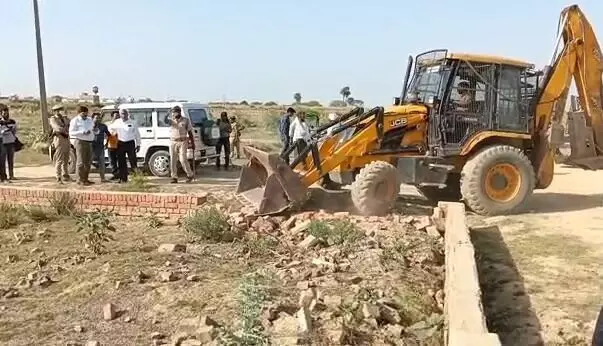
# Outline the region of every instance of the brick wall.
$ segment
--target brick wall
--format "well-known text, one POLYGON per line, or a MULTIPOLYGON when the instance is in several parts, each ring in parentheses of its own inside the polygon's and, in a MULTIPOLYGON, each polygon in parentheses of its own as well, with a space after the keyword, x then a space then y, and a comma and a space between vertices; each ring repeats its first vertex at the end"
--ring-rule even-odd
POLYGON ((0 203, 6 203, 28 205, 50 206, 53 199, 59 198, 63 195, 67 195, 76 200, 79 208, 85 211, 92 211, 97 209, 108 210, 123 216, 142 216, 155 213, 158 217, 169 218, 179 218, 191 209, 196 209, 207 201, 207 193, 201 193, 194 195, 182 194, 131 192, 83 190, 55 189, 46 189, 26 187, 5 187, 0 187, 0 203))

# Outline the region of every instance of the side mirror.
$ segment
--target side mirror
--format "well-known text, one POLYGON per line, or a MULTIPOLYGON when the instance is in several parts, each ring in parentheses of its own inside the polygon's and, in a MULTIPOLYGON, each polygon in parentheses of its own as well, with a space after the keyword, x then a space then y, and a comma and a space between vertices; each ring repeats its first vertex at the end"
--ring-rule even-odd
POLYGON ((394 101, 393 104, 397 106, 401 104, 401 98, 399 97, 394 97, 394 101))

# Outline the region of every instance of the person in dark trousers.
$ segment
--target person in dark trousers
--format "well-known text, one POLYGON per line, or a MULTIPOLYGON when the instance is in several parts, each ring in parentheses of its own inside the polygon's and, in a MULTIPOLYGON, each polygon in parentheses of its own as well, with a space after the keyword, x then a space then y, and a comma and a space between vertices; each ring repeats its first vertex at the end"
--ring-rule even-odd
POLYGON ((4 180, 10 181, 15 179, 14 174, 14 158, 15 152, 16 130, 17 126, 15 120, 9 117, 9 108, 3 104, 0 107, 0 131, 2 134, 2 150, 0 153, 0 176, 4 176, 4 180), (6 173, 6 166, 8 166, 8 177, 6 173))
MULTIPOLYGON (((3 136, 4 132, 8 130, 6 126, 3 126, 1 122, 0 123, 0 162, 4 163, 6 159, 6 154, 3 143, 3 136)), ((3 164, 3 168, 0 171, 0 183, 5 183, 9 182, 7 178, 6 171, 3 164)), ((4 112, 4 109, 8 107, 4 104, 0 104, 0 112, 4 112)))
POLYGON ((279 133, 282 146, 280 155, 283 160, 288 164, 290 163, 289 155, 285 155, 285 153, 290 147, 292 145, 290 135, 289 136, 290 131, 291 117, 297 112, 291 107, 289 107, 286 112, 281 118, 279 124, 279 133))
POLYGON ((138 127, 136 122, 129 118, 129 112, 125 109, 120 109, 120 118, 115 121, 109 128, 110 133, 113 135, 117 135, 118 140, 117 151, 117 157, 120 183, 126 183, 128 180, 129 171, 128 170, 128 162, 129 160, 131 170, 134 171, 137 167, 137 161, 136 154, 140 149, 141 138, 138 127))
POLYGON ((94 136, 93 132, 94 126, 93 120, 88 116, 88 108, 85 106, 78 106, 78 115, 71 120, 69 126, 69 137, 74 139, 74 145, 76 152, 77 182, 78 185, 85 185, 85 186, 93 184, 89 179, 89 174, 92 161, 92 143, 94 140, 94 136))
POLYGON ((105 175, 106 166, 105 157, 105 148, 106 146, 105 141, 110 135, 108 128, 102 121, 102 115, 99 113, 93 113, 92 117, 94 122, 94 127, 93 131, 95 138, 92 144, 93 160, 97 162, 100 177, 102 182, 106 182, 105 175))
MULTIPOLYGON (((107 139, 107 143, 106 147, 108 152, 112 175, 111 180, 119 180, 119 173, 117 161, 117 148, 118 142, 117 135, 113 135, 109 133, 107 139)), ((111 114, 111 124, 115 123, 116 120, 120 118, 119 111, 113 111, 111 114)))
POLYGON ((230 133, 232 132, 232 128, 228 117, 227 112, 221 112, 220 119, 216 122, 220 130, 220 137, 216 146, 216 154, 218 155, 216 159, 216 169, 220 169, 221 166, 220 157, 223 147, 224 151, 224 166, 225 170, 229 170, 230 156, 230 133))
POLYGON ((603 346, 603 306, 602 306, 598 316, 597 321, 595 325, 594 333, 592 342, 592 346, 603 346))

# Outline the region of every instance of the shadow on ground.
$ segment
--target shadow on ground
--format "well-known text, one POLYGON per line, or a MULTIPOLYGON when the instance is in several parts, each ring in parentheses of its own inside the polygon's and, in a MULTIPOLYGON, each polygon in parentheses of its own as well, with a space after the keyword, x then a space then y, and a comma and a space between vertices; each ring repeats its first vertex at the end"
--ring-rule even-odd
POLYGON ((523 345, 528 346, 545 345, 540 333, 541 327, 540 323, 532 308, 531 302, 524 286, 524 281, 515 264, 510 252, 505 243, 500 231, 496 225, 486 227, 474 227, 471 232, 471 238, 476 250, 476 257, 482 294, 482 299, 489 331, 498 334, 503 346, 510 346, 523 345))
POLYGON ((599 207, 603 207, 603 194, 595 194, 589 195, 565 193, 541 192, 543 193, 536 193, 532 196, 524 209, 532 213, 543 213, 566 212, 586 210, 599 207))
MULTIPOLYGON (((163 178, 151 176, 147 173, 148 182, 152 185, 170 190, 175 186, 184 188, 197 190, 208 185, 231 188, 234 189, 237 185, 241 170, 241 167, 237 165, 232 165, 229 170, 218 170, 212 165, 204 165, 196 169, 196 177, 194 181, 189 184, 184 184, 185 176, 181 174, 179 184, 174 185, 170 184, 170 177, 163 178)), ((12 185, 19 186, 32 187, 36 186, 50 188, 75 188, 76 184, 57 185, 54 175, 54 168, 48 165, 37 167, 24 167, 15 169, 18 180, 14 181, 12 185), (35 169, 32 173, 31 169, 35 169)), ((117 184, 110 183, 99 184, 100 177, 97 169, 93 168, 90 174, 90 179, 98 184, 87 188, 77 187, 84 189, 107 190, 119 190, 117 184)), ((108 179, 112 176, 109 169, 106 174, 108 179)), ((71 178, 75 181, 76 175, 72 173, 71 178)))
MULTIPOLYGON (((312 211, 323 210, 330 213, 339 212, 349 212, 352 214, 358 214, 354 206, 350 194, 350 190, 344 189, 335 191, 333 190, 328 190, 318 187, 312 187, 309 189, 310 197, 304 205, 303 210, 308 211, 312 211)), ((415 195, 400 194, 395 204, 392 211, 396 213, 412 215, 431 215, 433 209, 429 203, 424 199, 415 195)))

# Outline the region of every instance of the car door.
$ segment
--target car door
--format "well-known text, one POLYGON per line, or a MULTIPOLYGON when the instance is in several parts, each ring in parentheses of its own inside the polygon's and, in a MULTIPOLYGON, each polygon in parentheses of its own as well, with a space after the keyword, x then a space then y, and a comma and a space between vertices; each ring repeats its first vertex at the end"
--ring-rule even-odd
POLYGON ((169 108, 157 108, 156 111, 157 126, 155 131, 156 138, 159 140, 170 140, 170 131, 171 121, 170 123, 171 116, 171 112, 169 108))
POLYGON ((138 126, 141 138, 142 139, 155 139, 155 132, 152 121, 153 109, 132 109, 128 111, 131 119, 135 121, 138 126))
MULTIPOLYGON (((147 151, 149 146, 153 141, 155 137, 155 131, 153 125, 153 111, 152 107, 147 109, 128 109, 129 114, 131 119, 136 122, 138 126, 141 140, 139 155, 144 155, 147 151)), ((144 159, 144 156, 139 156, 138 160, 144 159)))

